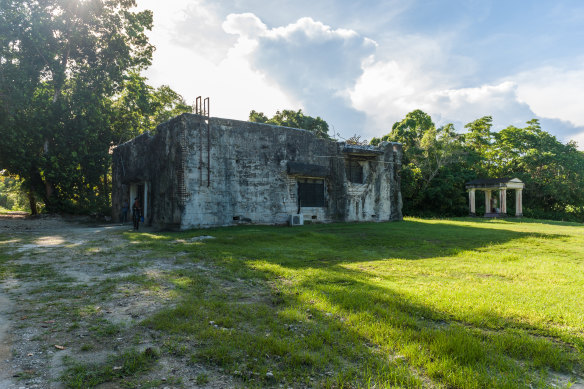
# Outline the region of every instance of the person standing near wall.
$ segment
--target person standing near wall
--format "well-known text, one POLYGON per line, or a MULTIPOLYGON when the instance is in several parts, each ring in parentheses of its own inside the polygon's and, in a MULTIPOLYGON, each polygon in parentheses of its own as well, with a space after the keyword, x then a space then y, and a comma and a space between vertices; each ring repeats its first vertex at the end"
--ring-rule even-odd
POLYGON ((136 197, 132 207, 133 215, 133 222, 134 230, 138 230, 139 229, 139 225, 141 214, 141 206, 140 202, 139 197, 136 197))

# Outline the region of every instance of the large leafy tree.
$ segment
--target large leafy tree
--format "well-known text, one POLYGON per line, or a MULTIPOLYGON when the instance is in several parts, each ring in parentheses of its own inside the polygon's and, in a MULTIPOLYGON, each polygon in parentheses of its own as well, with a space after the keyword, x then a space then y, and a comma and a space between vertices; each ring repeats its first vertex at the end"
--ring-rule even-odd
POLYGON ((115 97, 121 93, 131 73, 140 71, 150 64, 153 48, 149 43, 145 33, 152 25, 151 11, 131 12, 135 0, 0 0, 0 166, 21 177, 31 196, 40 195, 49 211, 69 210, 92 206, 108 206, 108 188, 109 150, 114 143, 120 141, 114 130, 115 97))
POLYGON ((564 144, 542 129, 538 121, 534 119, 528 122, 526 127, 522 128, 511 126, 504 129, 493 135, 494 140, 491 153, 495 162, 491 168, 491 175, 501 177, 518 177, 526 183, 525 197, 525 213, 530 216, 550 218, 580 218, 581 222, 584 215, 584 153, 578 150, 575 143, 571 142, 564 144))
POLYGON ((315 118, 304 114, 301 109, 297 111, 291 110, 287 110, 277 111, 275 115, 271 118, 269 118, 263 113, 252 110, 249 115, 249 121, 254 122, 264 123, 290 127, 304 129, 313 132, 318 138, 330 139, 330 136, 328 135, 329 129, 328 123, 320 117, 315 118))
POLYGON ((404 199, 404 214, 460 214, 465 212, 464 183, 473 173, 465 163, 465 151, 463 147, 462 136, 456 133, 452 124, 448 124, 437 128, 429 115, 420 110, 416 110, 407 114, 404 119, 394 124, 390 133, 380 138, 373 138, 370 143, 376 145, 383 141, 389 141, 402 143, 404 153, 402 163, 402 195, 404 199))
POLYGON ((193 107, 187 104, 182 96, 166 85, 154 88, 147 84, 146 79, 137 73, 130 73, 124 82, 122 92, 116 96, 113 106, 113 130, 115 143, 120 143, 146 131, 155 132, 157 125, 183 113, 189 113, 193 112, 193 107))
POLYGON ((464 136, 465 146, 468 153, 467 157, 469 162, 473 167, 473 169, 479 177, 504 177, 499 175, 496 169, 496 163, 497 155, 494 148, 494 133, 492 130, 492 116, 485 116, 465 125, 466 133, 464 136))

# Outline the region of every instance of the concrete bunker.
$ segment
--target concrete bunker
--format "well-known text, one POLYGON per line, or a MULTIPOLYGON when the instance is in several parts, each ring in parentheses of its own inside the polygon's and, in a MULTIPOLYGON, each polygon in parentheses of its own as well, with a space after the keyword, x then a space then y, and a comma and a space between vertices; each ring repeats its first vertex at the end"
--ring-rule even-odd
POLYGON ((113 219, 117 221, 124 201, 139 197, 143 205, 145 224, 165 229, 182 229, 231 225, 245 223, 270 224, 287 224, 294 214, 297 221, 329 222, 340 221, 385 221, 402 219, 402 204, 400 184, 402 149, 399 143, 384 142, 379 146, 359 146, 318 138, 311 132, 299 129, 188 114, 184 114, 158 126, 156 135, 144 134, 116 148, 113 154, 113 188, 112 193, 113 219))

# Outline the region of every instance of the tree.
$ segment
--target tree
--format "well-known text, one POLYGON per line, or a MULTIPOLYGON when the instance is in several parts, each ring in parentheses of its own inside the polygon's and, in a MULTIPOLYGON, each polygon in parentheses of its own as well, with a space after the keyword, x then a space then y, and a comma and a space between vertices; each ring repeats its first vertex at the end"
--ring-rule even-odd
POLYGON ((113 126, 115 106, 113 98, 121 93, 132 72, 138 72, 150 64, 153 48, 148 42, 145 32, 153 27, 151 11, 135 12, 129 11, 135 4, 135 0, 0 0, 0 96, 2 117, 0 121, 0 166, 21 177, 32 201, 37 194, 42 197, 48 211, 70 210, 75 207, 106 207, 109 203, 108 172, 110 161, 109 151, 114 143, 124 140, 114 136, 113 126))
POLYGON ((252 122, 263 123, 267 123, 269 119, 265 114, 261 112, 256 112, 255 110, 251 110, 249 116, 249 121, 252 122))
POLYGON ((26 197, 22 196, 22 191, 20 187, 21 185, 20 181, 16 178, 8 176, 4 176, 2 171, 0 171, 0 211, 2 208, 10 210, 25 210, 28 206, 26 197))
POLYGON ((394 123, 391 132, 380 139, 374 137, 371 142, 373 144, 377 144, 382 141, 391 141, 403 143, 402 144, 404 148, 410 150, 419 149, 419 143, 425 133, 435 127, 434 123, 429 115, 420 110, 414 110, 406 115, 406 116, 402 121, 394 123))
POLYGON ((468 131, 465 137, 465 142, 467 146, 481 154, 487 154, 492 143, 493 139, 493 133, 491 132, 492 126, 492 116, 485 116, 465 125, 465 127, 468 131))
POLYGON ((582 221, 584 214, 584 153, 578 151, 575 143, 571 142, 564 144, 542 129, 538 121, 534 119, 527 122, 527 126, 523 129, 511 126, 504 129, 494 135, 493 151, 495 164, 492 168, 492 174, 501 177, 518 177, 523 180, 526 186, 525 207, 525 214, 533 216, 557 219, 566 218, 575 218, 582 221))
POLYGON ((463 162, 465 153, 462 141, 462 136, 456 133, 452 124, 447 125, 437 128, 429 115, 420 110, 416 110, 407 114, 403 120, 394 124, 390 133, 380 138, 373 138, 371 144, 376 145, 383 141, 398 142, 402 144, 404 154, 402 161, 402 195, 404 199, 404 214, 459 214, 464 212, 464 183, 472 173, 463 162))
POLYGON ((331 139, 329 135, 328 136, 329 128, 328 123, 319 117, 314 118, 306 115, 300 110, 296 111, 288 110, 277 111, 275 115, 270 119, 263 113, 252 110, 249 115, 249 121, 252 122, 264 123, 303 129, 313 132, 318 138, 331 139))
POLYGON ((122 92, 116 96, 112 104, 113 112, 113 118, 112 123, 116 145, 147 131, 154 132, 159 124, 183 113, 192 113, 193 107, 187 104, 182 96, 165 84, 156 89, 147 84, 147 79, 134 72, 129 74, 124 82, 122 92))
POLYGON ((496 155, 493 149, 494 136, 492 130, 492 116, 485 116, 465 125, 467 132, 464 137, 464 143, 468 153, 468 158, 470 163, 474 168, 478 176, 483 177, 499 177, 494 171, 496 155))
POLYGON ((152 131, 160 124, 168 120, 183 113, 193 113, 193 107, 187 104, 183 97, 172 89, 167 85, 163 85, 152 91, 151 96, 152 101, 150 118, 152 131))

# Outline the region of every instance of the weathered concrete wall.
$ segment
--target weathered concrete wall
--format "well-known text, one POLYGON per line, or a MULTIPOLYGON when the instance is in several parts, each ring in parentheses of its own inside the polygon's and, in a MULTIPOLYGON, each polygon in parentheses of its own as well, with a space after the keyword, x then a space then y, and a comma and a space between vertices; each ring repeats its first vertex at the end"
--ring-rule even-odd
POLYGON ((129 185, 148 183, 149 191, 147 204, 148 210, 148 216, 145 222, 163 228, 180 228, 184 206, 179 199, 179 194, 181 174, 181 164, 184 154, 181 148, 180 137, 184 132, 185 118, 180 116, 158 126, 156 135, 144 134, 128 142, 117 147, 113 153, 112 186, 112 216, 114 221, 118 220, 124 200, 128 200, 132 204, 129 193, 129 185))
POLYGON ((402 149, 400 144, 384 143, 379 149, 383 151, 383 154, 374 159, 359 161, 363 168, 364 184, 356 184, 345 179, 344 183, 348 201, 344 213, 346 221, 367 221, 402 220, 402 213, 401 184, 399 173, 401 166, 402 149))
POLYGON ((206 122, 203 116, 184 114, 158 127, 156 137, 142 136, 117 148, 114 153, 114 189, 113 193, 114 217, 124 194, 123 185, 141 182, 150 182, 150 221, 154 226, 186 229, 190 228, 229 225, 241 223, 278 224, 288 223, 289 215, 298 213, 298 180, 311 179, 324 180, 325 201, 323 207, 299 207, 305 219, 318 222, 345 221, 381 221, 401 219, 401 198, 399 176, 401 161, 401 147, 397 144, 386 143, 379 148, 365 147, 348 147, 341 143, 316 138, 312 133, 303 130, 241 121, 213 118, 206 122), (348 157, 357 159, 363 168, 363 183, 348 182, 345 164, 348 157))

